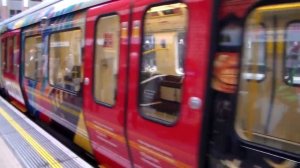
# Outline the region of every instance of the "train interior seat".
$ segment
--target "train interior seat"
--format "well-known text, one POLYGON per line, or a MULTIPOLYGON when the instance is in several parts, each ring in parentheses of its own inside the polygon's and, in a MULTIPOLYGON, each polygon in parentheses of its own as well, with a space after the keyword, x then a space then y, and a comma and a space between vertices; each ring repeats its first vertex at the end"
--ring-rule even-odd
POLYGON ((181 98, 181 94, 182 78, 181 76, 177 76, 169 75, 164 77, 160 83, 159 89, 157 93, 156 99, 158 99, 154 101, 159 102, 161 102, 157 104, 153 104, 152 107, 157 111, 167 113, 172 115, 176 115, 179 111, 179 109, 181 98))

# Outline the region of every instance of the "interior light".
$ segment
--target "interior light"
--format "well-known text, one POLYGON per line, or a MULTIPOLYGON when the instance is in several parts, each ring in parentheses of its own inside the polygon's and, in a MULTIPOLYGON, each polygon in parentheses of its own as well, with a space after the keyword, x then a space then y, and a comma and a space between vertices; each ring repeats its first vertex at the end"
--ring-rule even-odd
POLYGON ((2 6, 7 6, 7 0, 2 0, 2 6))
POLYGON ((165 5, 156 7, 152 7, 147 13, 156 12, 167 10, 179 8, 183 8, 187 7, 186 4, 181 3, 177 3, 175 4, 165 5))
POLYGON ((29 7, 29 0, 24 0, 24 7, 29 7))

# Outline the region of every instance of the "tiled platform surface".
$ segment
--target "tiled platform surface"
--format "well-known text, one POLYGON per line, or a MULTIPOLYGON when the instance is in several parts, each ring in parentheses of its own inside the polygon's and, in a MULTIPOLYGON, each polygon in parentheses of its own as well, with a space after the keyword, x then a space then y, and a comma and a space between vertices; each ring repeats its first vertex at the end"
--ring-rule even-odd
POLYGON ((3 168, 20 168, 18 167, 33 168, 55 167, 59 168, 63 167, 70 168, 80 168, 82 167, 87 168, 91 167, 89 164, 80 158, 50 135, 18 111, 12 106, 0 97, 0 167, 3 168))

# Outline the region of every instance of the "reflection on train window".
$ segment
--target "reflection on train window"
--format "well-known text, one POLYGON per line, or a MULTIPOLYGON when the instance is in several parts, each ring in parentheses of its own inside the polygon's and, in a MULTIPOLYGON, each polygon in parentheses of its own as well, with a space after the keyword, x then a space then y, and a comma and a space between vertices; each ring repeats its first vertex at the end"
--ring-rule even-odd
POLYGON ((240 76, 237 107, 237 114, 235 126, 238 135, 245 140, 296 154, 300 154, 300 136, 299 131, 300 125, 299 98, 299 88, 291 84, 296 84, 299 76, 298 69, 299 50, 300 35, 300 24, 291 21, 295 20, 300 13, 299 7, 295 9, 292 4, 291 7, 281 8, 281 6, 276 6, 260 7, 250 14, 246 21, 246 30, 244 39, 244 47, 242 53, 242 75, 240 76))
POLYGON ((34 35, 36 36, 31 36, 26 38, 25 41, 25 77, 29 78, 33 80, 39 80, 42 78, 42 74, 39 72, 39 68, 41 63, 42 55, 42 37, 39 35, 34 35))
POLYGON ((13 53, 12 55, 13 47, 13 40, 10 36, 8 39, 7 37, 7 51, 6 49, 7 53, 7 59, 6 72, 10 72, 12 67, 12 61, 13 53))
POLYGON ((2 66, 2 71, 5 71, 6 67, 5 69, 6 65, 6 41, 4 38, 1 42, 1 52, 2 66))
POLYGON ((81 54, 81 30, 77 29, 76 30, 72 30, 54 33, 50 35, 49 63, 49 80, 50 84, 63 89, 75 92, 79 91, 81 87, 82 78, 81 71, 82 61, 81 54))
POLYGON ((94 78, 95 79, 94 84, 94 95, 97 101, 112 106, 115 104, 116 100, 117 81, 118 73, 119 49, 120 27, 120 21, 119 16, 115 15, 111 15, 113 16, 108 16, 100 18, 97 24, 96 45, 95 65, 94 78))
POLYGON ((142 66, 144 69, 144 71, 152 72, 151 71, 155 72, 157 70, 156 67, 155 52, 153 52, 153 51, 155 47, 154 44, 155 46, 154 36, 152 35, 148 35, 144 36, 143 48, 143 52, 145 56, 145 58, 143 58, 142 66))
POLYGON ((290 23, 286 30, 286 41, 285 68, 285 73, 284 80, 289 84, 300 84, 300 23, 290 23))
POLYGON ((266 32, 263 26, 261 25, 252 25, 248 27, 247 26, 246 35, 244 49, 245 68, 247 69, 244 71, 243 76, 246 79, 259 81, 265 79, 266 60, 265 56, 266 52, 266 32))
POLYGON ((18 74, 19 66, 19 61, 18 63, 19 59, 18 61, 19 57, 18 58, 19 51, 17 39, 17 36, 14 36, 13 41, 13 60, 12 58, 13 62, 13 73, 14 75, 18 74))
POLYGON ((179 3, 166 5, 151 8, 147 11, 144 23, 144 37, 142 54, 141 59, 139 101, 139 109, 143 116, 149 119, 167 124, 173 123, 177 120, 180 108, 182 88, 182 83, 184 76, 183 66, 185 51, 185 37, 187 26, 187 8, 185 4, 179 3))

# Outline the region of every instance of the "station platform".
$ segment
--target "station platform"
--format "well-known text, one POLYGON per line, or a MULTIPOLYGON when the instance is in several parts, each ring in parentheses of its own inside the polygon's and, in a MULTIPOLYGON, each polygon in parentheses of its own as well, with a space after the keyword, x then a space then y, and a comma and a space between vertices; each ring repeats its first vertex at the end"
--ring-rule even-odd
POLYGON ((46 132, 7 102, 2 98, 0 96, 0 168, 63 168, 88 168, 93 167, 87 163, 66 147, 46 132))

